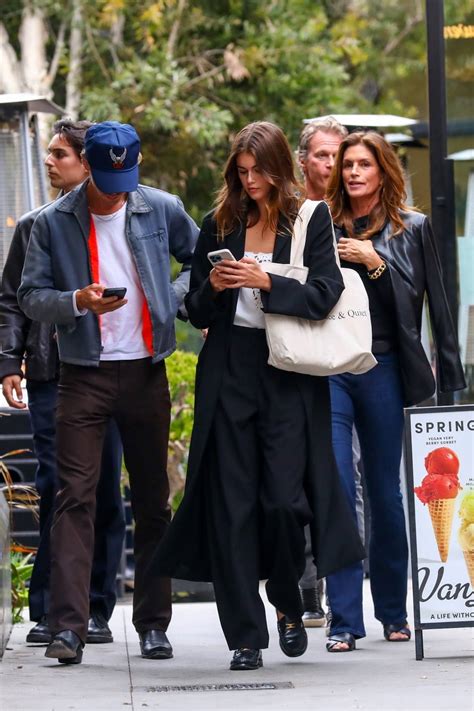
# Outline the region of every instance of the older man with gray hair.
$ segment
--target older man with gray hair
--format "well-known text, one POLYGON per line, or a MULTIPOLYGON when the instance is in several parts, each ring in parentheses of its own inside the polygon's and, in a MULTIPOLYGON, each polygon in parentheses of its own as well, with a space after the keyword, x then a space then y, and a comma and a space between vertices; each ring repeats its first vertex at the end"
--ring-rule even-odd
POLYGON ((326 189, 340 143, 348 133, 347 129, 331 116, 312 121, 305 126, 300 135, 298 150, 298 160, 304 175, 307 198, 314 200, 324 200, 326 189))
MULTIPOLYGON (((340 143, 348 134, 348 130, 332 116, 328 116, 312 121, 305 125, 300 135, 298 150, 298 161, 303 173, 307 198, 314 200, 323 200, 340 143)), ((306 549, 306 567, 300 582, 304 613, 303 620, 305 627, 320 627, 325 625, 326 619, 321 602, 324 590, 324 580, 317 580, 317 571, 312 559, 311 544, 308 531, 306 531, 307 542, 306 549)), ((360 536, 364 541, 364 508, 361 481, 361 475, 358 467, 360 459, 360 450, 357 434, 354 429, 353 436, 353 457, 356 485, 356 509, 360 536)), ((330 622, 330 608, 328 603, 327 623, 330 622)))

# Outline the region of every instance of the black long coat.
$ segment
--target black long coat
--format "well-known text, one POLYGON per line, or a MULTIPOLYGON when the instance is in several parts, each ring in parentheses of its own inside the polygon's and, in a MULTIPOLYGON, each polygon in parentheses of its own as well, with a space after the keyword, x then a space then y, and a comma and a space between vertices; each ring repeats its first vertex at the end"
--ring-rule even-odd
MULTIPOLYGON (((196 328, 210 328, 199 358, 196 375, 195 417, 184 498, 158 550, 152 568, 160 574, 188 580, 213 581, 208 551, 213 542, 206 539, 206 452, 219 393, 223 364, 226 360, 230 334, 238 297, 238 290, 227 290, 216 296, 209 282, 210 263, 207 258, 207 252, 226 247, 240 260, 244 252, 245 230, 243 226, 235 230, 222 241, 218 241, 215 220, 210 215, 205 218, 193 258, 190 291, 185 301, 190 320, 196 328)), ((320 578, 364 557, 364 550, 341 488, 332 450, 329 389, 327 378, 306 376, 301 391, 306 415, 307 437, 310 444, 305 483, 305 490, 314 515, 311 524, 314 557, 320 578)), ((316 209, 308 226, 304 262, 309 268, 307 284, 302 286, 298 281, 272 275, 272 290, 262 296, 264 311, 316 319, 324 318, 336 303, 343 289, 342 279, 335 263, 331 222, 327 206, 322 202, 316 209)), ((282 228, 277 233, 272 260, 281 263, 289 263, 291 238, 282 228)), ((265 561, 261 562, 260 579, 266 578, 265 561)))

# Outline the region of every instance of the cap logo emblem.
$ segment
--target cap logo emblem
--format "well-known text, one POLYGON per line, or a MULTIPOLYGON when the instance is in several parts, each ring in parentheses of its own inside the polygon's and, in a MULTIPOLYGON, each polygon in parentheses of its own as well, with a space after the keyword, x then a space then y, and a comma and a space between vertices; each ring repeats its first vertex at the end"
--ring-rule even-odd
POLYGON ((123 164, 125 160, 127 154, 127 150, 125 147, 122 154, 117 156, 114 152, 113 148, 110 148, 109 153, 112 163, 114 169, 119 169, 123 168, 123 164))

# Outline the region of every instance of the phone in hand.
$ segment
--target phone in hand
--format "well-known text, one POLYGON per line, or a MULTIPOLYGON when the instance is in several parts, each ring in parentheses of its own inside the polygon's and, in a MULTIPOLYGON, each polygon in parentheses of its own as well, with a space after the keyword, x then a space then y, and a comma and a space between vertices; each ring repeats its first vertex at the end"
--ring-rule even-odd
POLYGON ((219 249, 221 250, 212 251, 206 254, 212 265, 214 266, 223 260, 237 261, 230 250, 226 249, 219 249))
POLYGON ((122 299, 124 298, 127 291, 127 287, 115 287, 113 288, 105 288, 102 294, 103 299, 104 298, 111 297, 119 297, 117 298, 122 299))

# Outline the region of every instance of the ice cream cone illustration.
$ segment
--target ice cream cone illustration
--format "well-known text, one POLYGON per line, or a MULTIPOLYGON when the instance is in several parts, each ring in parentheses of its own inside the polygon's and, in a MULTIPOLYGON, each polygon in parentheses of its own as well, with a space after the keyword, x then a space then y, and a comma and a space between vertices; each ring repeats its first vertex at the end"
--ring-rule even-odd
POLYGON ((466 550, 463 553, 471 586, 474 588, 474 550, 470 551, 466 550))
POLYGON ((434 532, 440 556, 441 562, 446 562, 448 556, 450 539, 451 535, 455 504, 455 498, 450 499, 435 499, 428 502, 428 506, 434 532))
POLYGON ((442 447, 431 451, 425 459, 425 466, 428 472, 424 478, 420 487, 415 487, 414 491, 423 504, 428 504, 429 511, 441 561, 446 562, 448 556, 456 497, 460 488, 458 477, 459 461, 454 451, 448 448, 442 447))
POLYGON ((463 553, 470 582, 474 589, 474 490, 465 494, 460 506, 459 515, 461 518, 461 524, 458 536, 459 543, 463 553))

